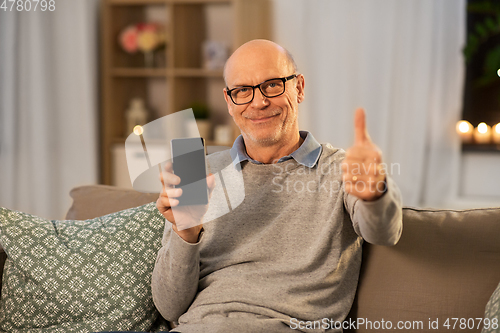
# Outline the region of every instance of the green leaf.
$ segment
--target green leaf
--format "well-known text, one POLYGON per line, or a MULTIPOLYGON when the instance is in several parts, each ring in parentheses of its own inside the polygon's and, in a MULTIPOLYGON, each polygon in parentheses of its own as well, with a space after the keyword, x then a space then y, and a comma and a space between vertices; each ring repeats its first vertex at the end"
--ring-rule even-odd
POLYGON ((475 26, 475 30, 483 40, 485 38, 488 36, 488 32, 484 24, 480 23, 479 23, 475 26))
POLYGON ((468 39, 468 43, 472 44, 476 44, 476 46, 479 41, 479 39, 475 34, 471 34, 468 39))
POLYGON ((494 3, 493 3, 489 0, 485 0, 487 1, 479 2, 469 3, 466 9, 470 12, 488 14, 493 14, 497 12, 498 12, 499 8, 498 4, 494 3))
POLYGON ((192 103, 191 102, 190 108, 192 108, 194 115, 196 119, 208 119, 209 117, 209 108, 207 104, 203 102, 197 101, 192 103))
POLYGON ((468 3, 467 10, 471 12, 484 12, 489 10, 490 8, 490 4, 486 1, 482 2, 468 3))
POLYGON ((488 17, 485 21, 485 24, 491 32, 498 32, 496 31, 500 30, 500 25, 495 23, 495 21, 492 17, 488 17))
POLYGON ((498 46, 489 51, 486 55, 484 65, 484 71, 485 73, 497 76, 497 72, 500 67, 500 45, 498 45, 498 46))
POLYGON ((469 61, 471 58, 477 51, 479 44, 479 39, 476 35, 472 34, 469 34, 467 44, 464 49, 464 53, 466 57, 467 60, 469 61))
POLYGON ((473 82, 474 87, 479 88, 481 88, 489 85, 498 80, 500 80, 500 79, 495 73, 494 77, 493 75, 484 75, 477 79, 473 82))

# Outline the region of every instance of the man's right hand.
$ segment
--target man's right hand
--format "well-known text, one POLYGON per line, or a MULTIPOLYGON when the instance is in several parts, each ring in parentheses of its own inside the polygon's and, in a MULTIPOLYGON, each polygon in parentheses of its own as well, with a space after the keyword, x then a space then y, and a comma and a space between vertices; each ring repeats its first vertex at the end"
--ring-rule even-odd
MULTIPOLYGON (((197 243, 202 228, 202 220, 204 215, 208 209, 208 205, 202 205, 182 206, 178 207, 179 202, 178 198, 182 195, 182 188, 174 188, 174 186, 180 184, 181 179, 173 173, 172 163, 167 161, 164 170, 160 175, 163 186, 163 190, 158 199, 156 205, 161 214, 172 224, 172 228, 181 238, 190 243, 197 243)), ((211 173, 207 178, 207 184, 209 191, 209 197, 215 186, 215 178, 211 173)))

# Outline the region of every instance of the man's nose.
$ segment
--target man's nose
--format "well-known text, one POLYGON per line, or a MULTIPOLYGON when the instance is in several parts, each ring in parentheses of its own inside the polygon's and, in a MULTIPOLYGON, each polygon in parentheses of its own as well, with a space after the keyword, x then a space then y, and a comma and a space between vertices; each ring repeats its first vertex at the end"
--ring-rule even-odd
POLYGON ((252 101, 252 106, 257 107, 255 108, 260 108, 269 104, 269 101, 267 97, 263 95, 259 88, 257 86, 254 91, 254 97, 252 101))

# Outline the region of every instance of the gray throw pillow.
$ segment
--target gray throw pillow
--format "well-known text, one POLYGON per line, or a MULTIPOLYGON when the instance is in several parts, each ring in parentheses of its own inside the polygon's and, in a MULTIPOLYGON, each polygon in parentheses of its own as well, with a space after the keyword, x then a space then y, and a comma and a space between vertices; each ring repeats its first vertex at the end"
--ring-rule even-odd
POLYGON ((485 312, 485 316, 483 320, 483 328, 482 333, 500 333, 500 322, 499 324, 500 318, 500 282, 496 289, 493 293, 486 306, 485 312))

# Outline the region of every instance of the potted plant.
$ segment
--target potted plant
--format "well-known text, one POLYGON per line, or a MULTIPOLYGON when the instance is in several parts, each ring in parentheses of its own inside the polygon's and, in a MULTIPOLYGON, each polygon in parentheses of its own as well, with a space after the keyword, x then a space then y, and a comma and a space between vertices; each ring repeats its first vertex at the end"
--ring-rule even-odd
POLYGON ((470 1, 468 5, 468 11, 482 17, 475 22, 474 29, 468 33, 466 46, 463 51, 468 63, 470 63, 475 55, 478 54, 480 49, 483 49, 484 53, 483 67, 481 76, 474 81, 475 85, 479 87, 488 85, 498 80, 498 76, 500 76, 500 46, 497 42, 500 35, 500 2, 497 0, 483 0, 481 1, 470 1))
POLYGON ((212 125, 209 119, 209 114, 210 114, 208 105, 206 103, 197 101, 192 103, 190 107, 193 111, 196 121, 198 129, 200 136, 207 140, 211 140, 211 135, 212 125))

